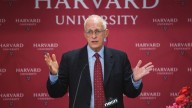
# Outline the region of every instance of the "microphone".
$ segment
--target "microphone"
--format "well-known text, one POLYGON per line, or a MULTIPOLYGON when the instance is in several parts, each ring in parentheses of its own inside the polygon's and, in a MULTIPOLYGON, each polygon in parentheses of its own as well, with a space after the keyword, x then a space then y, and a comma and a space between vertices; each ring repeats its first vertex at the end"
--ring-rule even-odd
POLYGON ((79 78, 77 87, 74 100, 73 105, 73 107, 71 108, 74 108, 75 107, 76 99, 79 88, 80 83, 83 71, 84 71, 86 66, 88 65, 86 63, 85 65, 80 73, 80 77, 79 78))
POLYGON ((109 101, 104 104, 105 108, 111 107, 112 106, 118 103, 118 99, 116 98, 112 99, 114 98, 109 98, 109 101))

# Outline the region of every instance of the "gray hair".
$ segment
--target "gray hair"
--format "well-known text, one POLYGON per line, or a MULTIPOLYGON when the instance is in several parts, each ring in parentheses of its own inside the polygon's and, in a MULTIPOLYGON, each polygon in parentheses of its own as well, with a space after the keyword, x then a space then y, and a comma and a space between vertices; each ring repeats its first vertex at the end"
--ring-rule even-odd
POLYGON ((92 18, 93 18, 94 22, 98 22, 98 20, 102 22, 102 25, 105 30, 107 27, 107 23, 101 16, 95 15, 91 15, 85 20, 84 25, 84 30, 88 20, 92 18))

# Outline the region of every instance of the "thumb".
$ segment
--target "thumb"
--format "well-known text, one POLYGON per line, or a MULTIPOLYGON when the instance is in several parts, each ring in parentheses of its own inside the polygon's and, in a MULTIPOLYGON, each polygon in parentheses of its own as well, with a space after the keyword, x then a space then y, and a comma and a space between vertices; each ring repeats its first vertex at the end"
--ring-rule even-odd
POLYGON ((52 57, 53 61, 58 61, 56 59, 56 55, 54 54, 52 54, 52 57))
POLYGON ((142 60, 139 60, 136 66, 136 67, 140 67, 142 63, 142 60))

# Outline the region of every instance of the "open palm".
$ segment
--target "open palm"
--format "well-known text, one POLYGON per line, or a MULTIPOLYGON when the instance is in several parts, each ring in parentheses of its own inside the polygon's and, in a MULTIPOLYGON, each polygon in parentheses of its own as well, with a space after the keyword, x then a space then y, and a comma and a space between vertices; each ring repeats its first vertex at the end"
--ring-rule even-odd
POLYGON ((136 81, 140 80, 141 79, 146 75, 150 73, 150 72, 154 66, 153 67, 152 62, 150 62, 141 67, 140 67, 142 63, 142 62, 140 59, 136 66, 133 70, 133 80, 136 81))
POLYGON ((49 68, 51 73, 54 75, 55 75, 59 72, 58 71, 59 66, 57 61, 56 58, 55 54, 52 54, 52 58, 49 53, 48 53, 44 55, 46 64, 47 64, 49 68))

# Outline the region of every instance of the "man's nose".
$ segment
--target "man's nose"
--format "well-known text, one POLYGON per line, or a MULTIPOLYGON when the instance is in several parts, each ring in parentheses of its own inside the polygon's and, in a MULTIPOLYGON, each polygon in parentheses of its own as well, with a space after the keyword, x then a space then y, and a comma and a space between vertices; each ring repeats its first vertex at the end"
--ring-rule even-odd
POLYGON ((96 38, 97 37, 95 32, 92 33, 92 38, 96 38))

